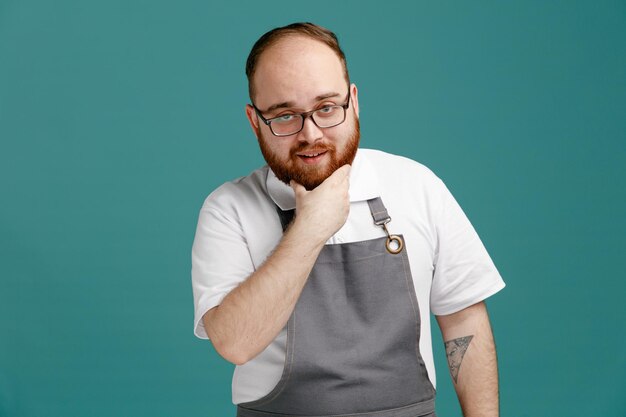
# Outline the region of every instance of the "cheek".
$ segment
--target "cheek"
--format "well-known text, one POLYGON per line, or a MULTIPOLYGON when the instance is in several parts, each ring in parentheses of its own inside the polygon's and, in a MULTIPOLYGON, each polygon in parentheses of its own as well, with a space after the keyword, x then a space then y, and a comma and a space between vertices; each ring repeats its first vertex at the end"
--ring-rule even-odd
POLYGON ((290 141, 286 141, 282 140, 284 141, 276 141, 272 144, 272 148, 275 154, 279 156, 280 158, 285 160, 290 158, 291 157, 292 147, 289 142, 290 141))
POLYGON ((345 126, 341 125, 343 129, 333 132, 328 136, 331 143, 335 146, 336 150, 341 150, 346 143, 347 143, 351 133, 352 126, 345 124, 345 126))
POLYGON ((259 142, 265 153, 269 153, 275 157, 273 158, 283 161, 287 161, 290 157, 291 148, 289 141, 285 140, 275 140, 278 139, 272 136, 268 138, 266 132, 260 132, 260 138, 259 142))

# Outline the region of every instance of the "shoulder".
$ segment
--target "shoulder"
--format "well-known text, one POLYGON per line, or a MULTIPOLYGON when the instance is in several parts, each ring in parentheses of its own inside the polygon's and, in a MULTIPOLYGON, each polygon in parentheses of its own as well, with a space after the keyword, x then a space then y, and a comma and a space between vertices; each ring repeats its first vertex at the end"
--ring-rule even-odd
POLYGON ((229 213, 234 214, 243 208, 249 207, 253 207, 261 200, 267 200, 266 182, 268 171, 268 167, 264 166, 245 176, 229 181, 223 184, 209 194, 204 201, 202 208, 219 212, 226 214, 229 213))
POLYGON ((364 159, 367 159, 372 165, 376 171, 377 176, 385 183, 395 183, 414 187, 419 185, 437 187, 442 183, 441 179, 429 168, 425 165, 410 158, 378 150, 368 149, 360 149, 359 151, 364 159))

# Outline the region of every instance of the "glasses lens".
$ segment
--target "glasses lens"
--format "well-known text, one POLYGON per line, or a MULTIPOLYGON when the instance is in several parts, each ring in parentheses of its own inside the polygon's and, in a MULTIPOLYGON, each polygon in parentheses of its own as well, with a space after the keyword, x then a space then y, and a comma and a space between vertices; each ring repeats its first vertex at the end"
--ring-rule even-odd
POLYGON ((288 135, 296 133, 302 128, 302 116, 289 114, 276 118, 272 119, 271 124, 271 128, 274 134, 279 135, 288 135))
POLYGON ((329 106, 320 109, 314 112, 312 116, 315 122, 318 126, 322 128, 327 127, 332 127, 337 125, 343 122, 345 118, 345 111, 344 107, 340 106, 329 106))

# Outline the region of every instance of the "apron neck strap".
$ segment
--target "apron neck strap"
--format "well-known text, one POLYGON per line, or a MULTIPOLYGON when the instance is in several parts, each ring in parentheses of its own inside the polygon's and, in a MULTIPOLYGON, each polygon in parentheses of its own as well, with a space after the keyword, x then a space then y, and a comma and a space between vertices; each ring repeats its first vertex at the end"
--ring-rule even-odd
POLYGON ((383 225, 391 221, 391 218, 388 213, 380 197, 377 197, 372 199, 367 200, 373 220, 376 225, 383 225))
MULTIPOLYGON (((380 226, 388 223, 391 219, 380 197, 378 197, 371 199, 367 200, 368 205, 370 209, 371 214, 375 224, 380 226)), ((285 231, 287 227, 292 220, 295 214, 295 209, 283 211, 277 205, 276 207, 277 213, 280 220, 283 231, 285 231)))

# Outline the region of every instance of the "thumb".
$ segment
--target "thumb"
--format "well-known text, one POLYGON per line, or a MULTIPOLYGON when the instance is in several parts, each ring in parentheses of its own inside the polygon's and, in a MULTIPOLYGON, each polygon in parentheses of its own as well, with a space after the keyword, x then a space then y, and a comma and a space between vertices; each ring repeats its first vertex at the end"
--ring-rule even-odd
POLYGON ((296 195, 303 193, 301 192, 306 192, 306 190, 303 186, 292 179, 291 181, 290 179, 290 185, 294 191, 296 195))
POLYGON ((338 179, 349 178, 351 169, 351 166, 348 164, 346 164, 335 170, 332 175, 333 177, 338 179))

